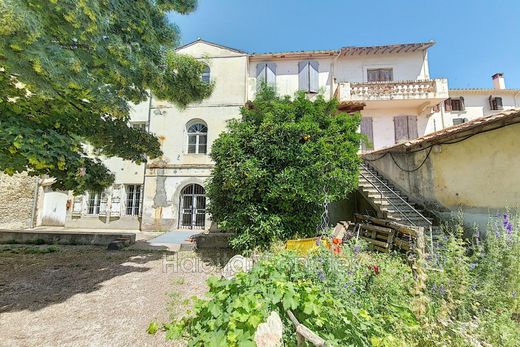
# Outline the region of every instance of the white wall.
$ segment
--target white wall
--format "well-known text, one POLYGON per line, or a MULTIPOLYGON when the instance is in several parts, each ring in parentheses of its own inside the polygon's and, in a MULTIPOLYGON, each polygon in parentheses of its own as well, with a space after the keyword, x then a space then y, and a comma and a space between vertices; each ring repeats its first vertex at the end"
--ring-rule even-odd
MULTIPOLYGON (((506 110, 520 107, 520 91, 513 93, 509 91, 491 90, 477 90, 469 92, 465 91, 451 90, 449 93, 452 98, 464 97, 465 109, 464 111, 456 111, 446 112, 444 106, 444 102, 440 104, 440 110, 431 116, 431 124, 434 120, 437 126, 436 130, 441 130, 442 126, 447 127, 453 126, 453 119, 458 118, 465 118, 469 121, 478 118, 486 116, 506 110), (489 95, 496 97, 502 97, 503 106, 503 110, 491 110, 489 103, 489 95)), ((435 131, 435 130, 432 126, 428 128, 428 133, 435 131)))
POLYGON ((256 92, 256 65, 259 63, 272 62, 276 63, 276 90, 279 96, 294 96, 299 89, 298 64, 299 61, 310 60, 319 61, 319 90, 327 99, 330 95, 330 86, 331 82, 330 77, 331 65, 333 60, 329 58, 309 58, 300 60, 290 59, 253 60, 249 64, 248 93, 250 98, 254 99, 256 92))
POLYGON ((334 71, 337 83, 346 82, 367 82, 367 69, 378 68, 393 68, 393 79, 396 81, 408 80, 429 79, 429 73, 425 52, 416 52, 414 53, 377 55, 367 56, 348 56, 340 58, 335 65, 334 71))

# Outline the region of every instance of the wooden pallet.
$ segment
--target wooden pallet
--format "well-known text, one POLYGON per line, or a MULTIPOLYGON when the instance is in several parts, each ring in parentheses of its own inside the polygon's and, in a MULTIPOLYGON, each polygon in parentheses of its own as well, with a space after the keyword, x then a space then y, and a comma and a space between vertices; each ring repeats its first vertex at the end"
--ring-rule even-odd
POLYGON ((359 231, 359 237, 367 242, 375 249, 384 252, 388 252, 395 249, 408 252, 416 248, 418 234, 422 237, 424 236, 424 228, 405 225, 389 220, 355 213, 356 227, 359 231))

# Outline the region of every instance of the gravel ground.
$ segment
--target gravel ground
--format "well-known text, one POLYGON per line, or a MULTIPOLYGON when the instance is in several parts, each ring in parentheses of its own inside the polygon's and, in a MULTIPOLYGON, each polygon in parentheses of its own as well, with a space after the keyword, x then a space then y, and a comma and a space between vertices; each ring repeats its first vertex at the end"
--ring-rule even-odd
POLYGON ((6 247, 0 249, 0 346, 174 346, 183 344, 166 342, 162 333, 153 336, 146 334, 146 328, 151 321, 165 322, 172 318, 181 317, 189 306, 185 299, 195 296, 203 296, 207 289, 205 281, 216 269, 205 262, 205 266, 196 254, 189 252, 180 252, 180 259, 170 259, 165 273, 163 263, 164 252, 128 250, 111 252, 101 248, 82 246, 51 246, 51 253, 48 246, 22 248, 6 247))

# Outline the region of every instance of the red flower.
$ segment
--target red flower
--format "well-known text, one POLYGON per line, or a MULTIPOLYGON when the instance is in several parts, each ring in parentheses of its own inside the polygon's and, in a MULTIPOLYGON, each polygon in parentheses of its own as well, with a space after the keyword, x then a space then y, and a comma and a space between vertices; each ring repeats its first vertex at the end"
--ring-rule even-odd
POLYGON ((369 269, 373 271, 375 275, 378 275, 380 271, 379 266, 377 265, 371 265, 373 266, 369 266, 369 269))
POLYGON ((341 244, 342 242, 342 240, 340 239, 335 238, 334 240, 333 238, 333 243, 336 244, 341 244))

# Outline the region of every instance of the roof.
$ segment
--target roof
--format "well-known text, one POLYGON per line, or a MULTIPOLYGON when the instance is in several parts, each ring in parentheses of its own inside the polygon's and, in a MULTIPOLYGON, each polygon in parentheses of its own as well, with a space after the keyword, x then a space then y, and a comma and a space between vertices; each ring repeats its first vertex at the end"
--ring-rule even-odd
POLYGON ((505 89, 483 88, 463 88, 459 89, 455 88, 453 89, 449 89, 449 93, 452 94, 511 94, 515 95, 520 93, 520 89, 505 89))
POLYGON ((279 52, 257 53, 253 53, 250 55, 251 59, 264 59, 269 58, 267 59, 276 58, 303 58, 301 57, 310 58, 327 57, 334 56, 339 54, 339 50, 312 50, 308 51, 295 51, 279 52))
POLYGON ((371 55, 384 54, 409 53, 426 50, 434 45, 436 41, 429 41, 427 42, 417 43, 413 43, 397 44, 376 46, 354 47, 343 47, 340 51, 341 56, 371 55))
POLYGON ((244 54, 248 54, 248 53, 243 51, 218 44, 199 38, 196 40, 176 48, 176 51, 186 48, 193 45, 197 43, 203 43, 219 48, 232 51, 237 53, 244 54))
POLYGON ((509 110, 478 118, 471 121, 443 129, 403 143, 366 153, 361 156, 365 157, 374 154, 383 154, 387 152, 406 152, 429 148, 433 145, 440 144, 466 138, 477 134, 497 129, 508 125, 520 123, 520 109, 509 110))
POLYGON ((360 46, 344 47, 339 50, 321 50, 299 51, 276 52, 260 53, 255 53, 251 54, 251 59, 280 58, 297 58, 306 57, 308 58, 327 57, 339 55, 344 56, 366 55, 389 54, 410 53, 419 51, 423 51, 429 48, 435 44, 434 40, 429 42, 415 43, 395 44, 391 45, 369 46, 360 46))

